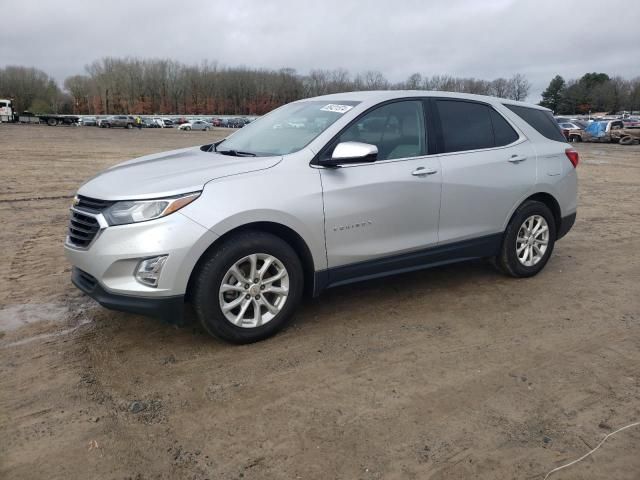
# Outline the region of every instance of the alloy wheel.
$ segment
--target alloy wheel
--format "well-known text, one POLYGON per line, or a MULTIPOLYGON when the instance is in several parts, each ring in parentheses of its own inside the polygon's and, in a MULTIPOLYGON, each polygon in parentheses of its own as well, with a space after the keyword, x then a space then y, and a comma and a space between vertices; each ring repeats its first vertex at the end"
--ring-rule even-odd
POLYGON ((284 308, 289 292, 289 275, 283 263, 271 254, 256 253, 244 257, 233 264, 224 275, 218 293, 220 308, 226 319, 234 325, 243 328, 255 328, 264 325, 270 321, 284 308))
POLYGON ((549 227, 545 218, 539 215, 532 215, 525 220, 520 227, 516 239, 516 255, 520 263, 527 267, 532 267, 542 260, 548 247, 549 239, 549 227))

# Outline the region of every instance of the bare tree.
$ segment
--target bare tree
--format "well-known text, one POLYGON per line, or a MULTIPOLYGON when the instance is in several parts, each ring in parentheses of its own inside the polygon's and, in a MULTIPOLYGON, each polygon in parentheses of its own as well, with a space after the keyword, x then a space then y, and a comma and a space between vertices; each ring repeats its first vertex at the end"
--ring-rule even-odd
POLYGON ((511 77, 508 81, 508 98, 518 101, 522 101, 525 100, 529 93, 531 86, 530 82, 522 75, 518 73, 511 77))
POLYGON ((509 83, 507 79, 501 77, 493 80, 490 86, 491 95, 502 98, 507 98, 509 94, 509 83))

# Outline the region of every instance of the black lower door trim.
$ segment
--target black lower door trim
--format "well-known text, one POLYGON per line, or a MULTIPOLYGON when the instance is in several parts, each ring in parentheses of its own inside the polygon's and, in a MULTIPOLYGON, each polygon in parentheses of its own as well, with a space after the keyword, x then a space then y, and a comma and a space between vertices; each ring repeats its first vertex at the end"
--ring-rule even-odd
POLYGON ((433 247, 426 249, 403 254, 380 258, 332 268, 316 273, 314 295, 318 295, 323 289, 370 279, 452 263, 499 255, 503 234, 499 233, 472 239, 433 247))

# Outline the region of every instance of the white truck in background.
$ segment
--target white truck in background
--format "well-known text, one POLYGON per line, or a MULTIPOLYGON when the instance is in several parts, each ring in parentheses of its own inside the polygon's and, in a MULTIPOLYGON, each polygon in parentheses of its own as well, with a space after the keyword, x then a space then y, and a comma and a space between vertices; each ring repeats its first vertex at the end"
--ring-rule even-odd
POLYGON ((8 99, 0 99, 0 123, 5 122, 13 122, 13 114, 12 101, 8 99))

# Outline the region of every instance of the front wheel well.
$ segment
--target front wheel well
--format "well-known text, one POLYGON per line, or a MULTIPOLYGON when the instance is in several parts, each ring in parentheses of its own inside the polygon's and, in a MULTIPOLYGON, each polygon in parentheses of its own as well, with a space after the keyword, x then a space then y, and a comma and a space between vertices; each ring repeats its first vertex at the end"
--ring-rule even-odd
POLYGON ((203 261, 213 249, 217 248, 220 244, 236 234, 244 232, 263 232, 270 233, 280 238, 291 246, 299 257, 302 264, 304 277, 304 294, 307 296, 311 295, 313 290, 315 269, 312 256, 308 246, 301 236, 292 229, 284 225, 273 222, 254 222, 234 228, 222 235, 213 242, 201 256, 192 271, 187 285, 186 296, 187 302, 190 298, 193 283, 203 261))

